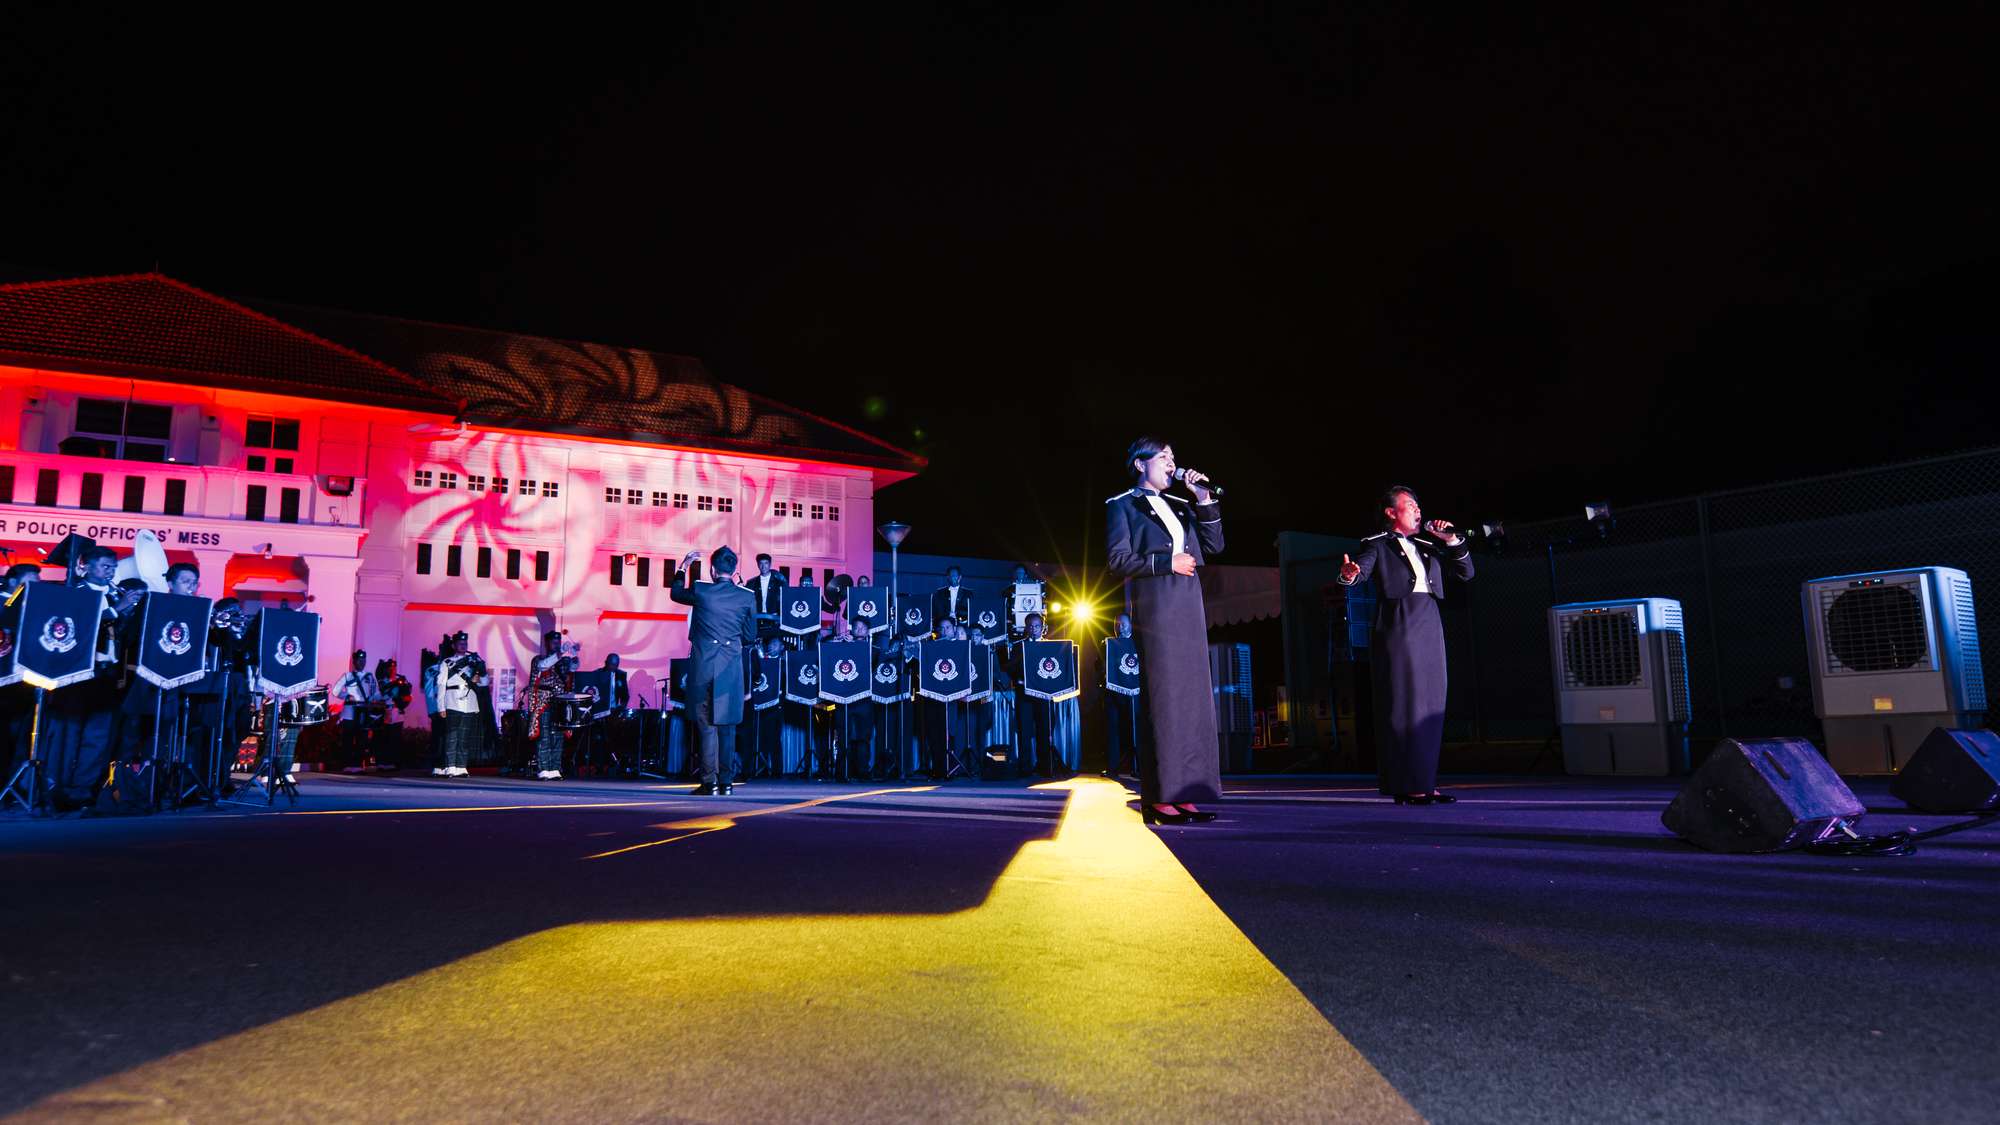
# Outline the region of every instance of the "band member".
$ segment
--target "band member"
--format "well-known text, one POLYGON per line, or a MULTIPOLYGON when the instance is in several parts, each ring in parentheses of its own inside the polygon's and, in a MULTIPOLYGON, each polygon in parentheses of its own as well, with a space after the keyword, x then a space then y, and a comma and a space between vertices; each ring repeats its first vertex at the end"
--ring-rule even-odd
POLYGON ((761 553, 754 558, 759 572, 747 584, 756 596, 757 625, 760 639, 768 639, 779 634, 780 597, 787 584, 785 577, 774 570, 772 555, 761 553))
POLYGON ((1172 446, 1155 438, 1141 438, 1128 448, 1124 462, 1136 486, 1106 501, 1107 570, 1127 581, 1132 608, 1133 634, 1141 659, 1140 733, 1142 814, 1148 823, 1184 824, 1214 819, 1197 803, 1220 798, 1216 727, 1203 601, 1196 569, 1223 548, 1221 513, 1203 474, 1189 470, 1182 477, 1195 503, 1162 494, 1175 478, 1176 462, 1172 446))
POLYGON ((118 659, 117 626, 135 610, 139 600, 138 592, 117 590, 114 585, 117 557, 112 549, 94 545, 78 553, 70 568, 72 583, 88 588, 99 594, 99 626, 90 632, 96 643, 96 676, 48 695, 44 735, 48 740, 50 799, 59 809, 92 806, 104 781, 115 750, 120 701, 118 682, 122 670, 118 659))
POLYGON ((440 662, 438 676, 440 705, 445 717, 444 753, 445 757, 444 776, 467 777, 469 759, 474 741, 479 737, 478 727, 481 717, 478 689, 491 685, 485 661, 470 649, 468 633, 460 632, 452 637, 450 646, 440 662))
POLYGON ((700 558, 697 551, 686 556, 669 592, 673 601, 693 607, 689 625, 692 663, 686 692, 701 753, 702 779, 695 795, 727 795, 732 789, 736 731, 745 710, 744 646, 756 642, 755 594, 734 582, 738 561, 735 552, 725 545, 710 555, 711 582, 689 586, 685 570, 700 558))
MULTIPOLYGON (((138 673, 139 655, 145 640, 139 633, 147 594, 144 581, 130 578, 119 584, 122 590, 137 590, 139 599, 133 610, 120 624, 120 650, 125 663, 126 684, 120 707, 118 753, 120 760, 132 762, 157 758, 161 745, 157 734, 161 721, 171 730, 177 726, 184 688, 161 690, 138 673)), ((165 574, 169 592, 191 597, 199 584, 199 572, 193 564, 181 563, 168 567, 165 574)))
POLYGON ((235 763, 244 733, 250 726, 253 701, 247 671, 253 658, 248 638, 249 619, 244 613, 238 598, 226 597, 214 602, 207 642, 207 677, 191 686, 190 695, 195 697, 194 724, 199 732, 190 731, 190 745, 200 747, 204 753, 213 754, 210 774, 219 786, 235 763))
POLYGON ((931 596, 931 618, 934 626, 948 618, 964 621, 969 620, 969 615, 971 592, 962 585, 962 569, 955 565, 948 568, 945 585, 935 590, 931 596))
POLYGON ((398 663, 393 657, 378 662, 375 670, 378 686, 388 710, 384 715, 384 724, 380 731, 381 738, 374 750, 373 757, 377 769, 387 771, 395 769, 402 745, 402 734, 407 711, 414 701, 415 689, 410 680, 399 672, 398 663))
POLYGON ((536 777, 542 780, 560 779, 565 732, 556 726, 547 712, 552 698, 570 689, 570 663, 562 653, 562 633, 548 630, 542 638, 542 651, 532 660, 529 685, 525 694, 524 707, 529 720, 528 737, 536 752, 536 777))
MULTIPOLYGON (((1054 739, 1056 705, 1048 700, 1031 697, 1026 692, 1026 646, 1016 645, 1011 670, 1016 689, 1016 754, 1017 776, 1025 777, 1033 775, 1050 780, 1066 772, 1066 767, 1056 749, 1054 739)), ((1042 614, 1028 615, 1024 640, 1039 641, 1046 638, 1046 624, 1042 614)))
MULTIPOLYGON (((1136 777, 1140 758, 1137 745, 1138 718, 1137 711, 1137 698, 1106 690, 1104 696, 1107 731, 1107 765, 1102 776, 1115 779, 1128 767, 1136 777)), ((1116 620, 1116 636, 1128 640, 1132 635, 1132 621, 1130 615, 1121 613, 1116 620)))
POLYGON ((444 744, 446 728, 439 677, 444 657, 449 654, 454 646, 453 638, 447 634, 442 636, 437 651, 424 650, 420 657, 420 678, 429 724, 429 750, 433 776, 445 776, 445 761, 444 744))
POLYGON ((366 754, 368 739, 385 707, 378 679, 374 673, 367 671, 367 654, 365 650, 356 650, 351 656, 349 669, 334 685, 332 696, 342 702, 339 729, 343 756, 350 764, 345 772, 358 772, 367 767, 366 754))
MULTIPOLYGON (((954 704, 920 696, 919 703, 922 742, 929 765, 928 775, 932 780, 945 781, 950 775, 950 754, 954 748, 959 750, 963 762, 963 730, 956 714, 954 704)), ((947 617, 934 623, 938 640, 956 640, 957 620, 947 617)))
POLYGON ((1369 648, 1379 743, 1379 790, 1402 804, 1454 803, 1457 799, 1438 790, 1435 784, 1443 730, 1447 682, 1444 637, 1437 603, 1444 595, 1443 580, 1446 573, 1463 582, 1474 577, 1469 546, 1448 521, 1434 520, 1424 525, 1419 500, 1410 488, 1396 484, 1383 492, 1382 512, 1389 529, 1363 540, 1359 558, 1344 557, 1338 580, 1347 587, 1373 579, 1379 594, 1369 648))

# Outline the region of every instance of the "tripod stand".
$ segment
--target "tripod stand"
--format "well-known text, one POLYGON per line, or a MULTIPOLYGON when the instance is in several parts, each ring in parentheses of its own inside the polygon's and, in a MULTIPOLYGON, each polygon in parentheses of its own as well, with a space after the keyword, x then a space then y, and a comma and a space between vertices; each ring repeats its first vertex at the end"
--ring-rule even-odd
POLYGON ((299 793, 295 782, 287 772, 279 768, 280 749, 287 738, 296 742, 302 727, 282 724, 278 717, 278 706, 275 700, 266 702, 262 710, 264 723, 263 736, 263 755, 253 772, 252 779, 263 787, 263 805, 270 807, 281 790, 286 795, 291 805, 297 805, 299 793))
MULTIPOLYGON (((185 736, 187 701, 181 692, 175 691, 175 719, 167 739, 168 751, 166 767, 156 775, 154 799, 155 809, 163 797, 170 802, 177 813, 190 795, 200 793, 204 803, 214 803, 214 794, 187 760, 188 747, 185 736)), ((153 739, 154 760, 160 760, 160 725, 162 701, 156 697, 153 739)))
POLYGON ((0 809, 4 809, 8 801, 17 801, 34 816, 46 815, 47 808, 47 786, 45 782, 45 764, 41 754, 42 714, 47 690, 36 686, 33 717, 31 725, 29 758, 9 779, 4 790, 0 790, 0 809), (26 777, 27 793, 25 797, 18 791, 26 777))

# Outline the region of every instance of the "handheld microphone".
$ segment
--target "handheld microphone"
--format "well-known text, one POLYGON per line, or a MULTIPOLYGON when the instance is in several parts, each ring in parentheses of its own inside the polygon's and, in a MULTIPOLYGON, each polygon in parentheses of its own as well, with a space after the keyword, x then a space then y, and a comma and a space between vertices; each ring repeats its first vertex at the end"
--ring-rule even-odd
MULTIPOLYGON (((1203 487, 1207 488, 1216 499, 1224 496, 1224 489, 1219 486, 1212 480, 1208 480, 1203 483, 1203 487)), ((1189 470, 1183 467, 1178 467, 1172 472, 1173 479, 1177 481, 1183 481, 1189 470)))

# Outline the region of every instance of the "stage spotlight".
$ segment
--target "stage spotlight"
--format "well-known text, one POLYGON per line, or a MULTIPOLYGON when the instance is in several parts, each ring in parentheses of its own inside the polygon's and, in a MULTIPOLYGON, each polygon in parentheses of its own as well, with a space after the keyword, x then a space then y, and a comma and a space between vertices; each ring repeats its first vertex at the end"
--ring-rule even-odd
POLYGON ((628 552, 623 555, 622 562, 627 566, 636 566, 638 559, 638 555, 633 552, 628 552))
POLYGON ((1080 622, 1088 622, 1094 618, 1094 606, 1086 602, 1077 602, 1072 605, 1071 612, 1073 620, 1080 622))
POLYGON ((1598 502, 1596 503, 1587 503, 1584 509, 1585 519, 1592 522, 1605 521, 1611 518, 1611 508, 1608 502, 1598 502))

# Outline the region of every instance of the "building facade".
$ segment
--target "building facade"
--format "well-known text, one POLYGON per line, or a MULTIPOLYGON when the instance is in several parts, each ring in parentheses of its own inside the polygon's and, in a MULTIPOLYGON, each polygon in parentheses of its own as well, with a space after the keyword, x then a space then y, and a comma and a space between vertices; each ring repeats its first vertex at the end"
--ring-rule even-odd
POLYGON ((342 313, 240 304, 159 275, 0 285, 0 545, 25 562, 75 531, 127 553, 140 530, 153 530, 173 560, 199 564, 204 595, 237 595, 252 609, 283 603, 321 615, 321 679, 336 680, 353 649, 396 658, 413 677, 421 651, 462 628, 495 669, 525 668, 545 629, 565 630, 588 668, 617 652, 644 701, 655 704, 671 658, 687 653, 685 612, 667 594, 679 558, 730 544, 745 560, 768 551, 789 574, 865 573, 872 565, 875 491, 922 469, 921 459, 855 431, 721 383, 690 357, 342 313))

